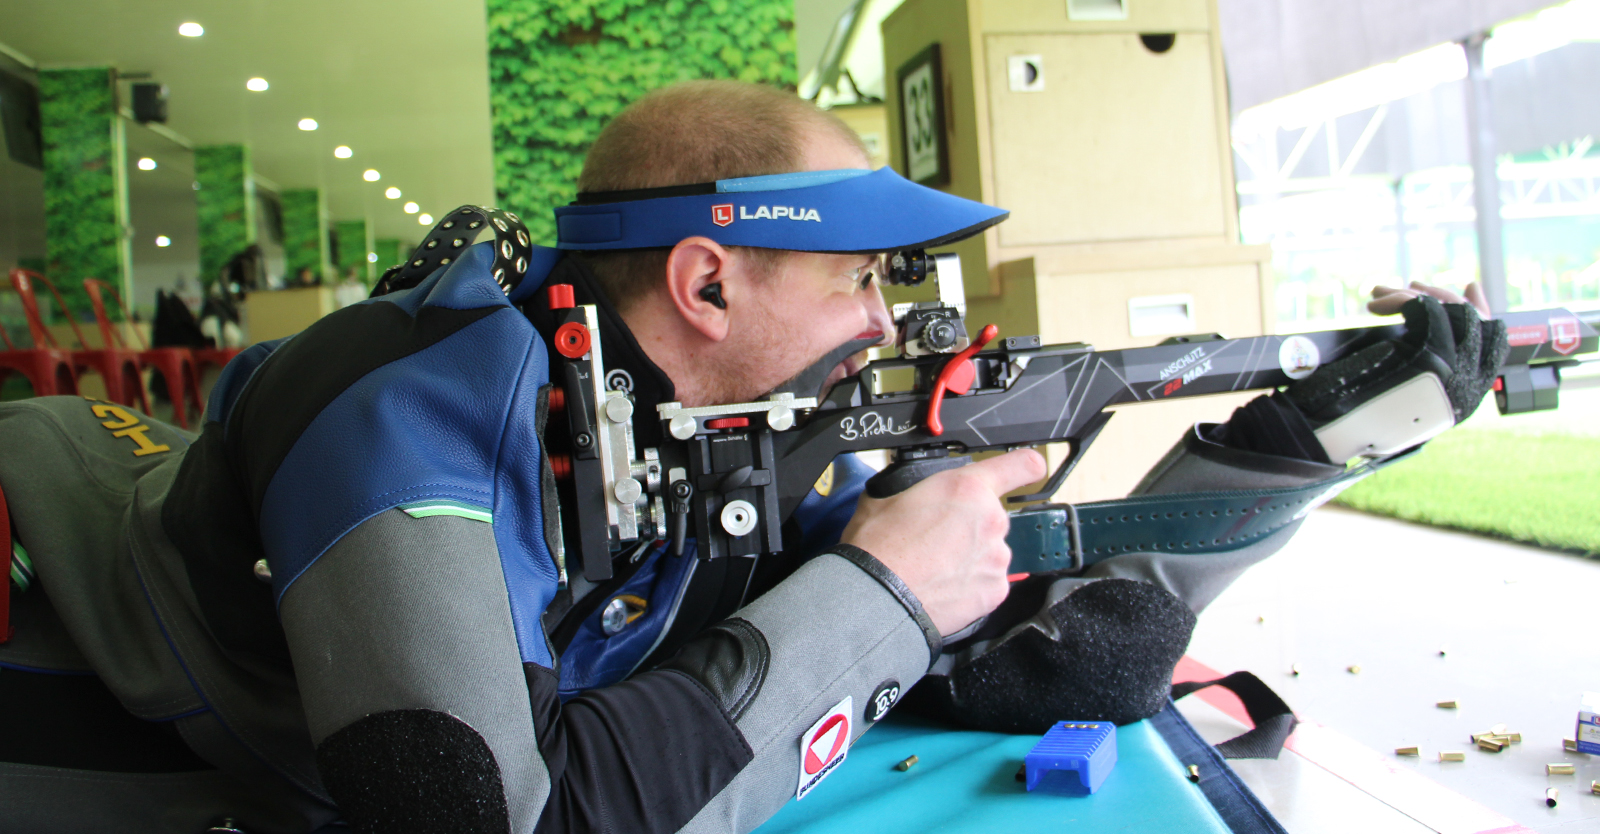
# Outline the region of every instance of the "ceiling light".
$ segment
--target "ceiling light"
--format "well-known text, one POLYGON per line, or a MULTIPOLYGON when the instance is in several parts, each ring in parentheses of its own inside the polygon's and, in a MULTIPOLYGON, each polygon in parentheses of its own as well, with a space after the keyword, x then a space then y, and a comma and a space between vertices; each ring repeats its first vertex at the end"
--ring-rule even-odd
POLYGON ((350 158, 354 152, 347 146, 342 145, 335 148, 333 152, 336 158, 345 159, 350 158))
POLYGON ((136 164, 139 170, 148 171, 156 169, 157 165, 156 161, 148 157, 143 157, 138 160, 136 164))
POLYGON ((318 124, 315 119, 308 118, 304 118, 298 121, 298 128, 304 131, 313 131, 318 129, 318 124))
POLYGON ((408 202, 404 204, 403 209, 407 214, 416 214, 420 209, 419 205, 415 202, 408 202))
POLYGON ((154 242, 157 247, 164 248, 170 246, 171 242, 170 238, 164 235, 161 235, 156 237, 154 242))
POLYGON ((373 169, 367 169, 363 174, 363 180, 370 182, 374 182, 379 180, 381 176, 377 170, 373 169))
POLYGON ((402 194, 401 190, 396 187, 391 186, 386 189, 385 196, 389 199, 398 199, 402 194))
POLYGON ((202 36, 204 33, 204 27, 195 22, 184 22, 177 28, 180 35, 193 38, 202 36))
POLYGON ((378 257, 377 253, 373 252, 369 252, 367 255, 367 261, 370 263, 375 263, 378 261, 378 257))
POLYGON ((256 92, 262 92, 269 89, 269 84, 264 78, 258 77, 253 77, 247 80, 246 86, 248 90, 256 92))
POLYGON ((419 216, 418 219, 419 224, 426 226, 433 224, 433 219, 431 215, 424 213, 419 216))

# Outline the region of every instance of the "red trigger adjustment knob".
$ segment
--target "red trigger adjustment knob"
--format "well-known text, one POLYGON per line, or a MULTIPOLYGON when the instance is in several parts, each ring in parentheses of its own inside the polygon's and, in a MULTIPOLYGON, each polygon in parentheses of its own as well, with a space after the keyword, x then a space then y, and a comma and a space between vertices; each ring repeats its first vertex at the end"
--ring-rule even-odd
POLYGON ((934 436, 943 435, 943 429, 940 411, 946 391, 958 396, 971 391, 975 378, 975 369, 970 358, 995 338, 998 332, 997 326, 991 323, 985 326, 974 341, 947 362, 936 377, 929 399, 926 423, 927 431, 934 436))

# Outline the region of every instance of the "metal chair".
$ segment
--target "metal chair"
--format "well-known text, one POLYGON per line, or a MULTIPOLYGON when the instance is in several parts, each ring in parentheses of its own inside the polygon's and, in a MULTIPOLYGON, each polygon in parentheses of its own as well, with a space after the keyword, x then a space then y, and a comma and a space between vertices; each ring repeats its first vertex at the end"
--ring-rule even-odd
MULTIPOLYGON (((0 384, 12 373, 20 374, 30 383, 35 396, 74 395, 78 394, 77 375, 70 351, 61 348, 44 325, 31 289, 17 288, 28 324, 33 344, 33 348, 18 348, 1 327, 0 338, 7 348, 0 352, 0 384)), ((25 275, 19 277, 20 270, 12 270, 11 280, 14 287, 21 281, 24 287, 31 287, 25 275)))
MULTIPOLYGON (((191 406, 197 419, 204 409, 200 397, 200 387, 195 358, 190 349, 181 347, 150 347, 145 343, 143 335, 134 330, 140 346, 135 352, 141 365, 160 371, 169 398, 173 405, 174 420, 180 428, 189 429, 188 410, 191 406)), ((110 319, 105 306, 104 295, 109 293, 126 320, 129 315, 126 306, 113 286, 96 278, 85 278, 83 283, 91 303, 103 344, 125 350, 130 349, 110 319)))
POLYGON ((11 283, 22 298, 25 310, 29 311, 29 322, 36 345, 42 341, 55 345, 37 310, 35 287, 42 284, 56 299, 82 349, 71 351, 71 361, 75 371, 91 370, 99 374, 105 386, 107 400, 123 405, 140 408, 148 415, 149 405, 141 375, 141 366, 137 352, 117 347, 112 342, 101 348, 89 348, 84 335, 58 291, 42 274, 18 268, 10 271, 11 283))

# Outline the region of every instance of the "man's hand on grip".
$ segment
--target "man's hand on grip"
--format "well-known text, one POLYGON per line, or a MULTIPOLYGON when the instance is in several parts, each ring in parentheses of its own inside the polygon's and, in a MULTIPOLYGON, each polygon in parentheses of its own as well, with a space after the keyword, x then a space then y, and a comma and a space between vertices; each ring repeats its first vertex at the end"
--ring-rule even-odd
POLYGON ((897 574, 914 593, 941 634, 951 634, 992 611, 1005 597, 1009 588, 1006 575, 1012 555, 1005 541, 1010 519, 1001 499, 1006 493, 1043 479, 1047 471, 1043 456, 1031 450, 1016 451, 937 474, 896 495, 879 500, 863 495, 841 541, 864 549, 897 574))

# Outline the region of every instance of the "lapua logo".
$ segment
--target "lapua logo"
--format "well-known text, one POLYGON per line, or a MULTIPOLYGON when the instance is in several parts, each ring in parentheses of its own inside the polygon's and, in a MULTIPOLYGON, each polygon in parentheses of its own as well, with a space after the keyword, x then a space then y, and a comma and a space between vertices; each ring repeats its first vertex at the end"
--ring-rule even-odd
POLYGON ((788 206, 763 206, 756 207, 755 213, 751 213, 747 206, 740 206, 738 219, 743 220, 768 219, 782 219, 821 222, 820 214, 813 208, 800 208, 788 206))
POLYGON ((721 204, 712 206, 713 223, 721 228, 730 225, 734 219, 733 210, 734 206, 731 204, 721 204))

